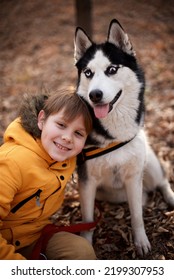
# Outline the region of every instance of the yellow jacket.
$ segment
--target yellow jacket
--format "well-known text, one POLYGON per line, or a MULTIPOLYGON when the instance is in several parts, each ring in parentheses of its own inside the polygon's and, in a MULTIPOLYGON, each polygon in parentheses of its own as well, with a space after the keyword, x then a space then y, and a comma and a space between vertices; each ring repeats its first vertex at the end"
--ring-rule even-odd
POLYGON ((26 259, 21 255, 15 252, 16 250, 29 245, 39 238, 42 229, 46 224, 51 223, 49 217, 59 209, 63 201, 64 195, 64 188, 75 168, 76 162, 76 158, 72 158, 63 162, 56 162, 52 160, 42 147, 40 140, 34 138, 22 128, 19 117, 9 125, 4 135, 4 143, 0 148, 0 259, 26 259))

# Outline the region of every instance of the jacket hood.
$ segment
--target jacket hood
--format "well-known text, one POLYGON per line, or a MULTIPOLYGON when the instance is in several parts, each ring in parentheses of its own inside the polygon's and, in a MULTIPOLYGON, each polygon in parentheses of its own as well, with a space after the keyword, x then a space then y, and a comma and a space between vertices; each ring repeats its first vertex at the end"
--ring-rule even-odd
POLYGON ((35 152, 44 159, 49 162, 54 162, 53 161, 43 148, 40 139, 41 135, 41 131, 38 126, 38 114, 43 108, 45 104, 45 102, 48 98, 49 94, 44 93, 44 94, 33 95, 29 94, 25 94, 22 98, 22 102, 19 111, 19 117, 10 124, 6 130, 4 136, 4 142, 9 142, 19 145, 21 145, 35 152))
POLYGON ((45 104, 45 102, 48 98, 49 95, 47 94, 31 95, 27 95, 26 93, 23 98, 19 113, 19 115, 21 119, 21 124, 24 129, 35 138, 40 138, 41 134, 41 132, 39 128, 38 127, 37 121, 38 117, 38 113, 42 110, 45 104))
POLYGON ((14 144, 23 146, 28 149, 36 153, 45 160, 49 163, 51 163, 51 164, 55 162, 46 152, 42 146, 41 142, 39 138, 35 138, 24 129, 21 124, 21 118, 18 118, 12 122, 7 128, 4 134, 4 143, 14 144))

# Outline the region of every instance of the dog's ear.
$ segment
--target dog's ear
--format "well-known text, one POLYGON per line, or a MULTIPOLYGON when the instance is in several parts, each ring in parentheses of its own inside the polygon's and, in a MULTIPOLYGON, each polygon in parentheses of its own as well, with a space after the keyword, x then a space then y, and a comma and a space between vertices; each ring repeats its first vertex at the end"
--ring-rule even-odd
POLYGON ((92 42, 88 36, 82 28, 78 27, 77 26, 75 34, 74 47, 74 57, 75 63, 81 58, 86 51, 92 44, 92 42))
POLYGON ((129 54, 134 56, 136 55, 134 50, 133 49, 132 45, 129 39, 127 34, 124 31, 124 30, 119 22, 115 19, 114 18, 111 22, 109 27, 107 41, 115 45, 119 48, 123 50, 125 52, 129 54))

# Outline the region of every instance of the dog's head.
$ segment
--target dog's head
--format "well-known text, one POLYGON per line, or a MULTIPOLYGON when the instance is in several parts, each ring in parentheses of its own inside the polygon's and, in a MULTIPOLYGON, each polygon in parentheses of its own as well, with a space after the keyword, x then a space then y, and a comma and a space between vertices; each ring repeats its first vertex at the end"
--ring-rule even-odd
MULTIPOLYGON (((143 96, 144 88, 144 76, 140 68, 137 63, 132 45, 127 35, 124 31, 119 22, 115 19, 111 21, 109 28, 107 40, 105 43, 99 44, 94 43, 88 36, 83 29, 79 27, 76 29, 75 36, 75 52, 74 54, 76 66, 78 70, 78 83, 77 92, 93 109, 96 118, 105 118, 116 109, 120 110, 123 106, 135 106, 134 111, 136 111, 143 96)), ((138 118, 137 114, 134 118, 138 118)))

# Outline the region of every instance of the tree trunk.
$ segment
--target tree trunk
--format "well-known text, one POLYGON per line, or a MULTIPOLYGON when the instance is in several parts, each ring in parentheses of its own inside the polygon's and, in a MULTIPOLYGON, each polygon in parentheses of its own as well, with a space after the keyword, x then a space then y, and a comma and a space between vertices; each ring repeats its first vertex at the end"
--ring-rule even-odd
POLYGON ((75 0, 76 16, 76 26, 79 27, 83 28, 85 32, 89 35, 90 38, 92 38, 92 1, 90 0, 75 0))

